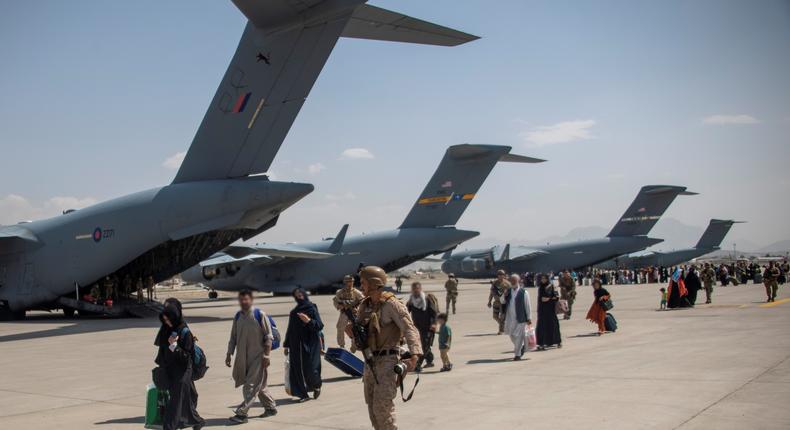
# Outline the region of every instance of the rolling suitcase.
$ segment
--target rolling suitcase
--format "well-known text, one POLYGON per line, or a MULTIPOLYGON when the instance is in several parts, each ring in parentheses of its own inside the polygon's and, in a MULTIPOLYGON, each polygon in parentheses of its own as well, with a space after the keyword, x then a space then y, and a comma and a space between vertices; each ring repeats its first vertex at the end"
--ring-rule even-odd
POLYGON ((161 429, 164 408, 169 396, 168 392, 164 390, 160 390, 153 384, 148 384, 146 391, 145 429, 161 429))
POLYGON ((616 320, 612 314, 611 313, 607 313, 605 319, 605 329, 610 332, 616 332, 617 328, 617 324, 616 320))
POLYGON ((324 357, 326 361, 348 375, 354 377, 362 377, 364 372, 364 365, 363 361, 353 354, 341 348, 328 348, 324 357))

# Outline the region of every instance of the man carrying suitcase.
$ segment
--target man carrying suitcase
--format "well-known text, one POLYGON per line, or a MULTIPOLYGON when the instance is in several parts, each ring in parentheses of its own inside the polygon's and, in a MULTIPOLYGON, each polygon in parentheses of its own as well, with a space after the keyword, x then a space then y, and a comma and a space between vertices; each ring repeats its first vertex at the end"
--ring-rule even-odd
MULTIPOLYGON (((349 322, 348 318, 346 314, 346 310, 356 308, 364 297, 362 293, 354 287, 354 277, 350 275, 345 275, 343 279, 344 287, 337 291, 333 301, 335 307, 339 312, 338 320, 336 325, 337 333, 337 343, 340 348, 345 348, 345 329, 349 322)), ((352 351, 354 350, 352 341, 352 351)))
POLYGON ((273 332, 267 315, 260 310, 253 307, 253 293, 249 290, 241 290, 237 296, 241 310, 235 315, 230 336, 225 364, 230 368, 232 356, 236 353, 232 374, 236 387, 243 386, 243 401, 236 410, 234 416, 229 419, 233 424, 241 424, 247 422, 248 411, 257 396, 266 411, 259 417, 266 417, 276 415, 277 411, 275 401, 267 388, 268 368, 270 364, 270 353, 272 348, 273 332))

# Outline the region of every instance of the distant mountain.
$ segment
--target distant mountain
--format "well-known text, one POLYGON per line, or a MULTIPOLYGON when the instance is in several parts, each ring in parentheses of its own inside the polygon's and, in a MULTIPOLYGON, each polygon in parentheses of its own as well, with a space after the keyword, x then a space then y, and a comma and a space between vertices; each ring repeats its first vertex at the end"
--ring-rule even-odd
POLYGON ((790 251, 790 240, 782 240, 769 245, 758 249, 754 252, 761 253, 785 253, 790 251))

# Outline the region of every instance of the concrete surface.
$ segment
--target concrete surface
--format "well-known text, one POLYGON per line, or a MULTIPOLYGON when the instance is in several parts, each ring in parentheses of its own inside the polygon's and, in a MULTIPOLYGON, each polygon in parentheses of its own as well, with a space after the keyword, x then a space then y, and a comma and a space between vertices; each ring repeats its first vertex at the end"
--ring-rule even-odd
MULTIPOLYGON (((451 321, 455 337, 451 355, 456 367, 450 374, 438 373, 438 366, 425 372, 414 399, 406 405, 397 400, 400 428, 491 429, 499 425, 546 429, 790 429, 790 334, 790 294, 784 285, 776 304, 765 306, 762 285, 716 288, 714 304, 693 309, 658 312, 659 284, 611 287, 620 331, 600 337, 590 336, 596 328, 583 319, 592 298, 591 287, 581 287, 573 320, 562 322, 563 349, 529 353, 525 361, 511 362, 511 345, 507 337, 494 335, 496 327, 486 306, 487 285, 465 280, 460 287, 459 312, 451 321)), ((61 319, 59 315, 36 314, 23 323, 0 323, 0 429, 142 429, 145 386, 149 383, 155 350, 152 344, 158 322, 154 320, 61 319)), ((277 417, 253 420, 244 428, 331 429, 370 429, 360 381, 347 378, 324 362, 324 390, 320 400, 294 404, 283 391, 283 356, 278 352, 273 360, 272 389, 281 406, 277 417)), ((210 368, 206 378, 198 382, 199 410, 210 426, 225 426, 234 406, 242 399, 223 363, 235 302, 230 294, 210 302, 203 292, 181 293, 187 318, 208 355, 210 368)), ((290 297, 260 297, 257 303, 275 317, 283 333, 292 303, 290 297)), ((330 346, 334 344, 336 314, 327 295, 314 297, 326 324, 325 334, 330 346)), ((440 282, 426 282, 427 291, 436 292, 443 304, 440 282)))

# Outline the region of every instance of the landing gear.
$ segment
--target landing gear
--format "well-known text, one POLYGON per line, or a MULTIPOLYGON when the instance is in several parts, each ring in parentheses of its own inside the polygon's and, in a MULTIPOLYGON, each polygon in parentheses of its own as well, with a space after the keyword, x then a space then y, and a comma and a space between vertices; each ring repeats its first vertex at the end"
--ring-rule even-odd
POLYGON ((24 320, 26 313, 24 310, 18 311, 12 311, 8 309, 4 309, 0 308, 0 321, 15 321, 24 320))
POLYGON ((211 299, 217 299, 218 297, 218 292, 213 290, 211 290, 210 292, 209 290, 208 297, 211 299))
POLYGON ((64 317, 68 319, 74 318, 76 310, 73 308, 68 307, 64 307, 63 309, 64 317))

